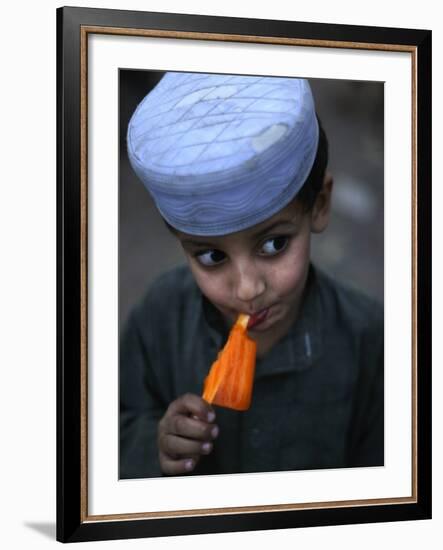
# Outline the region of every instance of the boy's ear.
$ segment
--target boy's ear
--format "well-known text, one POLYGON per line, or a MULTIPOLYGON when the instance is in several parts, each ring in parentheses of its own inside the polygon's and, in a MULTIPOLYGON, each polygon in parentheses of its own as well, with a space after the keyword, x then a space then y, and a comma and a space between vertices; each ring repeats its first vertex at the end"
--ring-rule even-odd
POLYGON ((317 196, 311 213, 311 231, 314 233, 321 233, 328 225, 331 207, 331 200, 333 184, 333 180, 332 175, 328 172, 326 172, 324 178, 322 187, 317 196))

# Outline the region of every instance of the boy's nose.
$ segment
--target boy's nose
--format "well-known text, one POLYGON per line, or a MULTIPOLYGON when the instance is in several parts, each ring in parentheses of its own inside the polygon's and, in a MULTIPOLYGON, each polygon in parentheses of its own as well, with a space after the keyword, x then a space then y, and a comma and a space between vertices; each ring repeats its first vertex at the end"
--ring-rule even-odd
POLYGON ((237 272, 236 283, 236 297, 239 301, 246 302, 251 302, 262 294, 266 287, 264 278, 260 273, 252 264, 246 267, 239 268, 237 272))

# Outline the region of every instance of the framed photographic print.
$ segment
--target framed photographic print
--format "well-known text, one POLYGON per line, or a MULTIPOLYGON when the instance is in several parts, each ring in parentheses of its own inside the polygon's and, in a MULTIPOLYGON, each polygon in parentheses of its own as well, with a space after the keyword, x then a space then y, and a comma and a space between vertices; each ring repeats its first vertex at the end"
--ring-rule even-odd
POLYGON ((431 31, 81 8, 57 10, 58 134, 58 228, 57 539, 66 542, 422 519, 431 518, 431 31), (222 402, 221 363, 237 392, 244 372, 246 347, 238 347, 239 374, 229 375, 235 345, 254 347, 252 399, 242 410, 222 402), (209 391, 211 362, 218 377, 214 392, 209 391), (243 331, 234 345, 233 326, 243 331))

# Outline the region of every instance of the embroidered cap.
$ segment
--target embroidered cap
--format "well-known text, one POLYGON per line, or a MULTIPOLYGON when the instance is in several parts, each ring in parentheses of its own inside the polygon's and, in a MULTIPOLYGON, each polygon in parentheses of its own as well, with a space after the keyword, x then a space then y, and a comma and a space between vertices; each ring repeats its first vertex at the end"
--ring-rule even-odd
POLYGON ((194 235, 208 236, 223 235, 251 227, 269 218, 283 208, 295 197, 310 173, 317 151, 319 133, 313 98, 308 82, 303 79, 172 72, 166 74, 153 90, 139 104, 130 121, 127 134, 128 154, 132 167, 152 196, 160 212, 169 224, 180 231, 194 235))

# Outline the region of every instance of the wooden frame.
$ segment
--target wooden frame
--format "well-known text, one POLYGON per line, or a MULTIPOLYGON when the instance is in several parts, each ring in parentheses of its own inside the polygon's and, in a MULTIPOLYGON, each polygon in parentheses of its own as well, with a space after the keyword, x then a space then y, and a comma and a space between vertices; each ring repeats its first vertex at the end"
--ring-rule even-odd
POLYGON ((420 519, 431 518, 431 106, 431 31, 306 23, 77 8, 61 8, 57 10, 58 128, 58 189, 57 296, 58 300, 57 343, 58 370, 57 399, 58 414, 57 423, 58 452, 57 459, 57 539, 66 542, 76 541, 283 528, 306 526, 420 519), (242 42, 397 52, 406 52, 411 55, 412 71, 412 267, 412 412, 412 494, 408 497, 396 497, 385 499, 324 502, 245 508, 227 508, 144 514, 92 515, 88 513, 88 167, 88 89, 87 84, 88 36, 92 34, 150 37, 230 42, 242 42))

